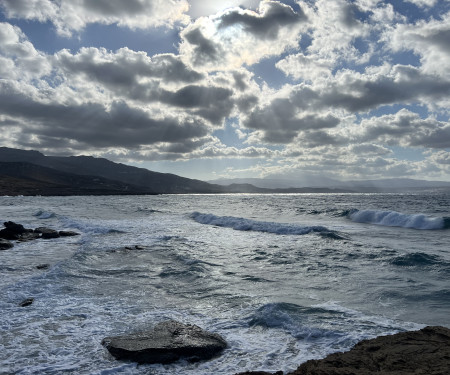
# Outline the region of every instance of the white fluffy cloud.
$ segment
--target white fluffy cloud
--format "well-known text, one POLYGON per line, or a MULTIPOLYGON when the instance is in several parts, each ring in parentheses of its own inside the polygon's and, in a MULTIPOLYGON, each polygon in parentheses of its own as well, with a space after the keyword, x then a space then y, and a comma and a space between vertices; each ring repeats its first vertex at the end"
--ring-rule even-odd
POLYGON ((391 48, 395 51, 412 51, 420 57, 423 71, 430 74, 435 74, 450 80, 450 13, 446 13, 441 20, 432 19, 427 21, 423 20, 412 24, 400 24, 392 31, 387 32, 385 37, 390 43, 391 48))
POLYGON ((2 0, 1 5, 9 18, 20 18, 44 22, 48 21, 54 23, 58 33, 65 36, 69 36, 75 31, 80 31, 90 23, 113 24, 134 29, 138 28, 143 29, 158 26, 171 25, 175 22, 187 22, 188 18, 185 13, 190 9, 187 0, 174 0, 170 1, 162 0, 60 0, 2 0))
POLYGON ((0 66, 1 77, 7 77, 20 80, 33 78, 42 76, 50 73, 51 69, 51 65, 46 56, 42 53, 36 50, 31 42, 27 38, 19 28, 8 23, 0 23, 0 48, 1 58, 3 62, 0 66))

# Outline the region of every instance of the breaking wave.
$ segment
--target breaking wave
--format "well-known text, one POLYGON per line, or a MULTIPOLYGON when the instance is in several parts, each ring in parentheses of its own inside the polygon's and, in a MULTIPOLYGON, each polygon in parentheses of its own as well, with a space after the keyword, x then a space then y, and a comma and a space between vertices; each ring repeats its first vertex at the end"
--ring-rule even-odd
POLYGON ((56 217, 56 215, 54 212, 42 210, 39 210, 32 215, 40 219, 48 219, 56 217))
POLYGON ((450 218, 434 217, 430 217, 423 214, 406 214, 393 211, 371 210, 360 210, 354 209, 347 212, 346 216, 355 222, 362 223, 366 223, 386 226, 390 226, 428 230, 433 230, 446 229, 450 228, 450 218))
POLYGON ((205 214, 197 212, 194 212, 189 216, 198 223, 230 228, 241 231, 252 231, 269 233, 283 235, 304 235, 312 232, 325 233, 335 233, 323 226, 304 226, 284 223, 257 221, 243 218, 227 216, 216 216, 212 214, 205 214))

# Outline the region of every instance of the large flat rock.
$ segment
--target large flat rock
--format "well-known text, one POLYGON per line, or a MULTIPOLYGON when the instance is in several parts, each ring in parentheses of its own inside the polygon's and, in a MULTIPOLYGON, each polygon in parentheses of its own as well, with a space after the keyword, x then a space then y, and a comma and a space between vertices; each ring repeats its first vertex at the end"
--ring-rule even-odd
POLYGON ((227 347, 227 343, 220 335, 208 332, 195 325, 187 325, 171 320, 160 323, 155 326, 153 330, 124 336, 108 337, 102 340, 102 343, 115 358, 121 360, 129 360, 140 363, 168 363, 183 359, 190 361, 196 361, 209 359, 217 355, 227 347))

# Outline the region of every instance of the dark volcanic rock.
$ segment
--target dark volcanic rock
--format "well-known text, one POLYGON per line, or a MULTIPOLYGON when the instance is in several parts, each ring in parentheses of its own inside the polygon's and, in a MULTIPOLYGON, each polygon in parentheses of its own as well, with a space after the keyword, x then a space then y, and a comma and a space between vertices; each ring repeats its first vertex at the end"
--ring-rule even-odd
POLYGON ((196 361, 209 359, 217 355, 228 346, 223 338, 217 334, 208 332, 195 325, 188 325, 173 321, 166 321, 156 325, 153 330, 125 336, 109 337, 103 339, 102 343, 116 359, 129 360, 141 363, 170 363, 183 358, 190 361, 196 361))
POLYGON ((39 238, 42 236, 38 233, 34 233, 31 229, 31 232, 26 232, 21 235, 20 236, 17 240, 19 242, 24 242, 34 240, 39 238))
POLYGON ((30 305, 34 302, 34 298, 28 298, 24 300, 18 305, 21 307, 25 307, 30 305))
POLYGON ((379 375, 442 375, 450 373, 450 329, 443 327, 427 327, 421 330, 413 332, 404 332, 388 336, 383 336, 370 340, 362 341, 349 351, 344 353, 334 353, 321 360, 311 360, 306 362, 289 375, 363 375, 375 373, 379 375))
POLYGON ((6 250, 12 248, 14 245, 10 241, 0 238, 0 250, 6 250))
POLYGON ((2 238, 8 240, 16 240, 20 238, 22 234, 23 234, 29 231, 22 226, 24 225, 13 223, 15 222, 7 221, 9 222, 4 222, 5 229, 0 230, 0 238, 2 238))
POLYGON ((34 230, 35 233, 37 233, 41 234, 41 238, 46 239, 56 238, 60 237, 60 235, 58 231, 45 227, 39 227, 34 230))
POLYGON ((63 237, 74 236, 80 235, 81 234, 73 231, 59 231, 59 236, 63 237))

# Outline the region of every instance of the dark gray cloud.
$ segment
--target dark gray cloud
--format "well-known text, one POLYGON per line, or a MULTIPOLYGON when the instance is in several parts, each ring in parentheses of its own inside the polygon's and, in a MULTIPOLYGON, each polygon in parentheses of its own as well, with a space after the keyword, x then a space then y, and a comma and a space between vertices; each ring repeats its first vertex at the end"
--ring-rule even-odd
POLYGON ((138 78, 145 77, 159 79, 168 82, 180 82, 189 83, 197 81, 203 78, 203 75, 189 68, 183 63, 179 57, 172 54, 163 54, 154 56, 150 59, 145 52, 135 52, 128 49, 124 48, 114 53, 110 53, 103 49, 91 48, 83 48, 77 54, 73 55, 67 50, 60 51, 56 56, 59 67, 65 72, 71 74, 82 74, 90 79, 108 86, 126 86, 130 87, 139 85, 138 78))
POLYGON ((445 96, 450 94, 450 81, 446 81, 436 76, 422 74, 419 69, 409 66, 395 66, 393 76, 386 76, 380 75, 372 79, 358 78, 346 83, 346 87, 339 83, 334 85, 319 97, 320 107, 328 107, 343 108, 353 112, 365 111, 376 108, 382 105, 388 105, 396 103, 410 103, 424 98, 433 99, 440 99, 445 96))
POLYGON ((277 38, 280 29, 295 24, 306 21, 307 18, 301 9, 296 13, 290 6, 274 1, 269 1, 264 4, 264 10, 262 14, 258 14, 253 12, 245 11, 241 9, 233 9, 220 16, 219 21, 219 29, 237 25, 241 25, 246 31, 261 39, 273 40, 277 38))
POLYGON ((219 56, 223 54, 220 50, 220 47, 204 36, 200 28, 193 28, 193 29, 183 34, 184 39, 193 46, 193 57, 192 61, 195 66, 200 66, 217 60, 219 56))
POLYGON ((234 106, 234 103, 232 99, 233 91, 230 89, 218 87, 211 87, 191 85, 182 88, 175 92, 161 90, 159 94, 158 100, 169 105, 189 109, 195 109, 194 113, 208 120, 212 123, 217 125, 221 125, 222 121, 230 114, 234 106))
POLYGON ((25 96, 3 83, 0 87, 0 112, 5 115, 23 123, 23 132, 30 132, 38 138, 42 137, 49 143, 52 138, 57 146, 63 140, 70 140, 94 147, 135 147, 154 144, 161 142, 176 143, 188 141, 191 139, 203 137, 208 134, 208 127, 203 122, 189 118, 183 121, 174 117, 168 117, 159 119, 151 118, 148 113, 140 109, 131 107, 123 101, 114 101, 109 110, 102 104, 90 103, 75 105, 50 104, 37 101, 25 96))
POLYGON ((325 116, 310 114, 302 115, 292 103, 289 99, 279 99, 274 100, 270 105, 264 108, 258 108, 252 112, 244 122, 244 126, 257 130, 263 130, 264 134, 264 141, 272 143, 289 143, 301 132, 309 130, 317 130, 327 128, 334 128, 340 123, 339 119, 329 114, 325 116))

